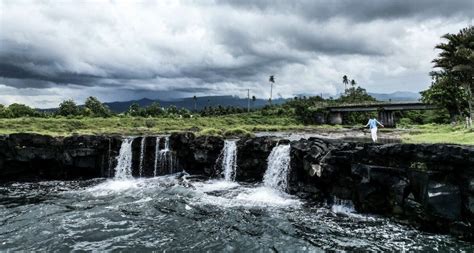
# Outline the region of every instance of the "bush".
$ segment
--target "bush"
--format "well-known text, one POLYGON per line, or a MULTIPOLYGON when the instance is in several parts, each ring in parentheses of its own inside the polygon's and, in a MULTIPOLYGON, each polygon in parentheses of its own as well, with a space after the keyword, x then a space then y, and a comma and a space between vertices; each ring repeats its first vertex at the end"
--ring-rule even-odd
POLYGON ((233 129, 226 130, 223 134, 224 136, 229 137, 239 136, 240 137, 248 136, 252 136, 252 133, 244 129, 240 128, 231 128, 233 129))
POLYGON ((223 135, 223 131, 221 129, 211 128, 206 128, 202 130, 199 133, 199 135, 204 135, 217 136, 221 136, 223 135))
POLYGON ((29 117, 34 117, 41 116, 41 114, 39 113, 34 109, 30 107, 23 104, 21 104, 13 103, 6 108, 2 109, 2 116, 6 118, 10 118, 29 117))
POLYGON ((146 119, 145 122, 145 126, 148 128, 152 128, 156 126, 156 122, 154 120, 150 119, 146 119))
POLYGON ((413 121, 409 118, 401 118, 397 124, 398 127, 405 128, 411 127, 413 125, 413 121))

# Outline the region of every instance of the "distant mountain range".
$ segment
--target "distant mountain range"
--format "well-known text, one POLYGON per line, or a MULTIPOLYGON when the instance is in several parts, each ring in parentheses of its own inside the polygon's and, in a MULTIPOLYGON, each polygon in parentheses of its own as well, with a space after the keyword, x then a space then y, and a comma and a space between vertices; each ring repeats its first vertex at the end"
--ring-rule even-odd
MULTIPOLYGON (((194 110, 194 99, 190 96, 189 98, 185 98, 168 101, 160 100, 156 100, 145 98, 138 100, 105 103, 111 110, 118 113, 127 111, 132 103, 136 103, 142 107, 150 106, 154 102, 158 102, 163 107, 167 107, 173 105, 179 108, 185 108, 190 110, 194 110)), ((246 108, 247 106, 247 98, 242 98, 234 96, 206 96, 202 97, 197 97, 196 104, 196 108, 200 110, 207 106, 230 106, 246 108)), ((382 93, 368 93, 372 96, 381 101, 417 101, 420 97, 419 93, 409 92, 402 92, 398 91, 396 92, 386 94, 382 93)), ((251 108, 260 108, 268 104, 268 99, 257 99, 253 102, 251 99, 250 102, 251 108)), ((281 104, 288 100, 283 98, 273 99, 273 104, 281 104)))
MULTIPOLYGON (((106 105, 114 112, 119 113, 127 111, 132 103, 136 103, 141 107, 145 107, 150 105, 154 102, 159 103, 161 107, 168 107, 172 105, 176 106, 178 108, 185 108, 190 110, 194 110, 194 99, 190 96, 189 98, 185 98, 166 101, 167 100, 151 99, 145 98, 137 100, 113 102, 103 103, 106 105)), ((215 107, 220 105, 225 107, 228 106, 246 108, 248 103, 247 98, 242 98, 234 96, 206 96, 202 97, 197 97, 196 104, 197 110, 200 110, 207 106, 211 106, 215 107)), ((409 92, 398 92, 400 91, 386 94, 380 93, 368 93, 372 96, 381 101, 417 101, 420 97, 419 93, 409 92)), ((250 100, 250 104, 251 108, 260 108, 268 104, 268 99, 257 99, 254 101, 250 100)), ((288 100, 284 98, 273 99, 273 104, 281 104, 288 100)), ((53 111, 57 108, 51 108, 49 109, 42 109, 42 111, 53 111)), ((323 98, 329 98, 331 94, 323 94, 323 98)), ((307 97, 312 96, 308 94, 307 97)))
MULTIPOLYGON (((106 105, 113 111, 118 113, 127 111, 131 104, 136 103, 141 107, 145 107, 150 105, 154 102, 159 103, 161 107, 167 107, 173 105, 179 108, 185 108, 190 110, 194 110, 194 100, 191 96, 190 98, 185 98, 173 100, 172 101, 156 100, 145 98, 138 100, 104 103, 106 105)), ((207 106, 211 106, 215 107, 220 105, 225 107, 230 106, 246 108, 248 103, 247 98, 241 98, 233 96, 205 96, 203 97, 197 97, 196 102, 196 106, 197 110, 200 110, 207 106)), ((251 108, 260 108, 268 104, 268 99, 257 99, 254 101, 250 100, 250 104, 251 108)), ((280 104, 284 103, 287 99, 279 98, 272 100, 273 104, 280 104)))
POLYGON ((368 94, 374 97, 378 100, 383 101, 418 101, 421 97, 419 93, 412 92, 398 91, 396 92, 390 93, 384 94, 386 93, 373 93, 369 92, 368 94))

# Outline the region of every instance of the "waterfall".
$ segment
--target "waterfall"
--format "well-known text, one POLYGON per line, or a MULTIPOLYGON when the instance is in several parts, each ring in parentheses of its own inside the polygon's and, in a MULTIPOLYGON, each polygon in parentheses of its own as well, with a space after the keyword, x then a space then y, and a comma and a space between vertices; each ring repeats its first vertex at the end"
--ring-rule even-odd
POLYGON ((112 166, 111 145, 111 140, 109 136, 108 143, 108 156, 107 154, 108 160, 107 158, 108 162, 108 166, 107 164, 108 168, 108 177, 111 177, 112 171, 111 166, 112 166))
POLYGON ((139 169, 139 176, 142 177, 143 171, 143 167, 145 152, 145 144, 146 138, 144 135, 141 140, 140 158, 139 169))
POLYGON ((175 166, 173 152, 170 150, 169 137, 168 135, 166 138, 165 136, 165 142, 164 149, 160 150, 159 147, 159 137, 157 137, 157 142, 155 152, 154 177, 158 175, 158 168, 159 170, 160 168, 161 172, 166 172, 170 174, 171 174, 175 172, 174 167, 175 166))
POLYGON ((226 181, 234 181, 236 176, 237 162, 237 150, 236 141, 234 140, 225 140, 223 149, 221 154, 222 160, 222 165, 223 173, 222 173, 226 181))
POLYGON ((160 137, 156 137, 155 152, 154 169, 154 177, 158 176, 157 175, 158 161, 160 148, 159 147, 160 137))
POLYGON ((117 165, 115 169, 115 178, 118 179, 125 179, 132 178, 131 166, 132 164, 132 146, 133 138, 128 138, 123 140, 121 146, 118 158, 116 159, 118 160, 117 165))
POLYGON ((164 150, 169 150, 170 149, 169 144, 169 136, 167 136, 166 135, 165 140, 164 150))
POLYGON ((283 191, 287 190, 289 167, 290 169, 290 145, 279 145, 274 147, 270 154, 268 158, 268 164, 267 169, 265 173, 263 181, 265 186, 277 189, 283 191))

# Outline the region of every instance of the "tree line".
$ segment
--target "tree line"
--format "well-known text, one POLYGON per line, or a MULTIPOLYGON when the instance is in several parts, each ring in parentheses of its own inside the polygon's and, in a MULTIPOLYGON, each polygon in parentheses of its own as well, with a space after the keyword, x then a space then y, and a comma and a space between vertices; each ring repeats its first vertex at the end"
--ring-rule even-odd
MULTIPOLYGON (((76 102, 72 100, 65 100, 59 104, 58 108, 54 110, 38 110, 23 104, 14 103, 8 106, 0 105, 0 118, 38 117, 100 117, 105 118, 119 115, 111 111, 109 107, 105 105, 95 97, 89 97, 82 106, 76 104, 76 102)), ((247 112, 247 108, 236 107, 232 106, 205 106, 202 110, 192 112, 185 108, 178 108, 173 105, 166 107, 161 107, 158 102, 153 102, 151 105, 143 107, 136 103, 131 104, 127 110, 120 115, 135 117, 178 117, 189 118, 193 115, 208 116, 216 116, 241 113, 247 112)))

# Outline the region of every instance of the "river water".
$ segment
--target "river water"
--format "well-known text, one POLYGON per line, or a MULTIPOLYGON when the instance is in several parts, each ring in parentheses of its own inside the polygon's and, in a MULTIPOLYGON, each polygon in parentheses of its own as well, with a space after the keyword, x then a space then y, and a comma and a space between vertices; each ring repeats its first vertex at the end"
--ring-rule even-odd
POLYGON ((152 178, 99 179, 86 181, 57 181, 30 183, 12 183, 0 185, 0 250, 53 251, 83 250, 87 251, 120 250, 126 249, 136 251, 201 252, 205 251, 220 252, 267 252, 271 251, 292 252, 312 252, 328 249, 342 250, 413 251, 417 250, 430 251, 472 252, 472 245, 449 236, 424 233, 385 218, 358 214, 346 206, 315 206, 263 184, 243 184, 222 180, 203 180, 181 177, 176 174, 152 178))

